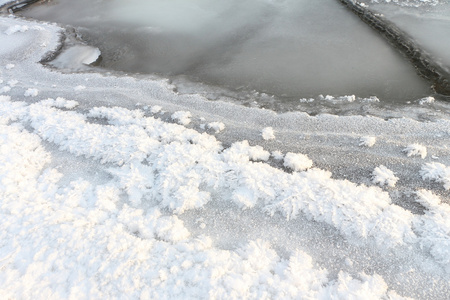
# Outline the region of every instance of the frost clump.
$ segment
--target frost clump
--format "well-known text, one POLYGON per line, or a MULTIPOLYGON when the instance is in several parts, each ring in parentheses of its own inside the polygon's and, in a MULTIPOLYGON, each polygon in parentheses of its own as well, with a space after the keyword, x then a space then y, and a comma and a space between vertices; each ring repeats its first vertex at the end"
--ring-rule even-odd
POLYGON ((275 139, 274 131, 272 127, 267 127, 263 129, 261 135, 262 133, 262 138, 265 140, 270 140, 275 139))
POLYGON ((37 89, 33 88, 30 88, 26 90, 24 94, 25 97, 36 97, 38 95, 39 91, 37 89))
POLYGON ((187 125, 191 122, 191 113, 188 111, 178 111, 174 113, 173 113, 171 117, 171 119, 177 122, 178 124, 186 126, 187 125))
POLYGON ((363 136, 365 137, 361 137, 360 140, 359 146, 370 147, 374 146, 374 145, 376 142, 376 138, 371 136, 363 136))
POLYGON ((383 165, 379 165, 381 166, 375 168, 372 174, 373 178, 372 181, 374 184, 378 184, 382 186, 386 185, 390 187, 394 187, 399 178, 395 176, 395 173, 383 165))
POLYGON ((404 150, 403 148, 403 152, 405 152, 408 157, 413 156, 421 156, 422 160, 423 159, 427 156, 427 150, 425 146, 418 144, 410 144, 412 145, 408 145, 404 150))
POLYGON ((335 97, 330 95, 322 96, 324 95, 319 95, 319 99, 323 101, 328 101, 333 103, 350 102, 348 103, 353 102, 356 100, 356 96, 354 95, 348 95, 335 97))
POLYGON ((13 64, 8 64, 4 67, 8 70, 10 70, 14 68, 16 66, 13 64))
POLYGON ((289 152, 285 155, 284 160, 284 166, 289 168, 295 171, 303 171, 312 167, 313 163, 306 155, 298 153, 293 153, 289 152))
POLYGON ((76 101, 72 100, 65 100, 67 99, 61 97, 57 97, 56 100, 51 98, 41 101, 41 104, 46 106, 59 108, 72 109, 78 106, 80 104, 76 101))
POLYGON ((225 129, 225 127, 224 123, 220 122, 212 122, 207 124, 207 127, 215 131, 215 133, 219 133, 221 131, 225 129))
POLYGON ((432 163, 428 163, 424 165, 420 171, 420 175, 421 175, 423 180, 433 180, 440 183, 443 183, 446 190, 450 190, 450 167, 444 165, 444 164, 434 162, 432 163))
POLYGON ((419 104, 421 105, 434 103, 435 99, 434 97, 428 96, 430 97, 426 97, 419 100, 419 104))

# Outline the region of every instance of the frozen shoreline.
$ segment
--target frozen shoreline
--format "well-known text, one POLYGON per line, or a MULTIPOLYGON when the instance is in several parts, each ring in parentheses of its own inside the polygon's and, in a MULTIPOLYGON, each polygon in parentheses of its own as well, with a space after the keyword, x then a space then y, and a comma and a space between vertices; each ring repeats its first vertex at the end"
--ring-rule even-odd
POLYGON ((166 81, 94 74, 63 74, 46 68, 38 63, 47 52, 58 48, 58 26, 26 21, 11 17, 0 17, 0 25, 1 153, 2 240, 0 257, 4 271, 0 283, 4 295, 30 297, 122 297, 219 297, 312 297, 372 295, 374 299, 386 296, 389 289, 406 296, 444 298, 449 290, 449 213, 450 120, 444 111, 435 122, 421 122, 407 118, 384 120, 376 117, 319 115, 314 118, 303 113, 277 114, 271 111, 244 107, 220 101, 211 102, 198 95, 178 95, 166 81), (289 168, 296 165, 294 160, 287 163, 268 156, 276 150, 306 154, 318 170, 290 173, 289 168), (373 181, 388 184, 393 176, 380 172, 374 179, 372 172, 381 165, 388 167, 399 179, 394 186, 375 187, 373 181), (408 147, 415 144, 426 146, 426 156, 421 147, 408 147), (269 134, 263 139, 262 130, 269 127, 269 134), (249 147, 243 140, 265 149, 249 147), (295 240, 304 242, 298 249, 295 240))

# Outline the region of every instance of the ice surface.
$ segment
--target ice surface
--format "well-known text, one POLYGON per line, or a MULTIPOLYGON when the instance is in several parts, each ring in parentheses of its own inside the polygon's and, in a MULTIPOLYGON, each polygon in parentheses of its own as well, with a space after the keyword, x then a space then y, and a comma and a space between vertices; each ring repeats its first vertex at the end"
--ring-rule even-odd
MULTIPOLYGON (((131 3, 122 1, 74 1, 64 0, 50 6, 38 6, 26 15, 76 26, 84 40, 100 49, 103 56, 102 66, 126 72, 155 73, 167 76, 185 75, 192 81, 199 81, 249 93, 254 90, 279 97, 278 101, 291 103, 303 98, 316 97, 321 94, 335 96, 336 100, 355 101, 357 97, 364 98, 375 96, 389 103, 402 103, 430 95, 430 86, 418 76, 413 67, 372 30, 344 8, 338 1, 326 0, 311 1, 303 0, 285 0, 281 1, 255 0, 212 1, 208 0, 189 1, 137 0, 131 3)), ((316 101, 316 106, 323 105, 316 101)))
POLYGON ((92 64, 98 60, 101 54, 100 50, 98 48, 84 45, 77 45, 69 48, 64 51, 55 59, 50 62, 50 65, 61 69, 76 70, 84 69, 88 65, 92 64))
POLYGON ((134 298, 325 298, 395 298, 397 294, 422 299, 446 299, 450 285, 448 213, 448 167, 450 163, 450 139, 448 111, 439 112, 432 106, 417 104, 418 113, 435 115, 434 121, 423 122, 409 118, 386 119, 367 116, 308 115, 300 112, 278 114, 268 110, 244 107, 221 101, 212 102, 199 95, 179 94, 167 80, 91 73, 62 73, 44 67, 37 62, 59 47, 59 26, 40 23, 42 30, 32 29, 37 23, 10 17, 0 17, 0 65, 15 64, 14 68, 0 70, 2 83, 17 82, 7 95, 0 95, 0 212, 1 216, 0 247, 0 293, 8 298, 118 298, 124 295, 134 298), (381 164, 388 166, 400 180, 392 187, 382 189, 372 184, 372 170, 381 164), (293 153, 304 153, 315 167, 305 172, 284 170, 282 158, 291 166, 305 159, 293 153), (429 155, 423 159, 408 158, 401 150, 415 143, 426 146, 429 155), (200 124, 223 123, 227 128, 215 137, 202 130, 200 124), (261 131, 269 126, 276 132, 276 140, 262 140, 261 131), (376 137, 374 147, 359 147, 360 137, 376 137), (26 25, 30 30, 6 35, 6 28, 26 25), (28 89, 38 89, 37 97, 24 97, 28 89), (190 116, 188 125, 176 124, 184 117, 190 116))
MULTIPOLYGON (((387 18, 407 33, 421 45, 426 50, 435 56, 437 61, 450 70, 450 3, 449 1, 439 1, 399 1, 402 5, 399 6, 395 5, 397 1, 393 1, 391 3, 379 4, 375 4, 370 8, 381 13, 387 18)), ((379 1, 383 3, 388 1, 379 1)))

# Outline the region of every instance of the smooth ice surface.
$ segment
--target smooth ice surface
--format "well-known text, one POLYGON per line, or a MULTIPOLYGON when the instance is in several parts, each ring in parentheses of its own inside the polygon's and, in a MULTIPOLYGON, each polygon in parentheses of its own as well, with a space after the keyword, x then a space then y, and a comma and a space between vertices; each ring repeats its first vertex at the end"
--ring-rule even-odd
MULTIPOLYGON (((88 43, 100 48, 103 55, 102 66, 127 72, 156 73, 164 75, 186 75, 189 79, 247 92, 254 90, 276 96, 289 104, 290 109, 303 97, 317 97, 321 94, 335 96, 354 95, 362 98, 376 96, 388 103, 412 101, 430 94, 429 84, 420 78, 407 61, 365 24, 335 0, 308 1, 304 0, 246 0, 218 1, 208 0, 184 1, 146 0, 124 1, 78 1, 60 0, 48 5, 34 7, 26 15, 42 19, 74 25, 88 43)), ((313 103, 320 106, 320 100, 313 103)))
POLYGON ((426 50, 435 56, 437 61, 447 68, 450 72, 450 1, 423 1, 423 4, 418 7, 402 6, 395 5, 395 3, 383 4, 375 4, 369 7, 382 14, 387 18, 412 37, 426 50), (431 2, 436 5, 428 5, 431 2))

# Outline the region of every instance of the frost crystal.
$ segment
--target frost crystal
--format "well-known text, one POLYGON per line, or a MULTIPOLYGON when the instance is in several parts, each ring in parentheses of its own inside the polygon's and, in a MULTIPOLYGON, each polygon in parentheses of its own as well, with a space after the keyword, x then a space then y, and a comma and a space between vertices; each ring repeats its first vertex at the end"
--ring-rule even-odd
POLYGON ((270 140, 275 139, 274 131, 272 127, 267 127, 262 130, 262 138, 265 140, 270 140))
POLYGON ((440 163, 434 162, 432 163, 428 163, 422 166, 422 169, 420 170, 420 174, 424 180, 433 180, 440 183, 443 183, 446 190, 450 190, 450 167, 444 165, 440 163))
POLYGON ((174 113, 173 113, 171 117, 172 119, 173 120, 177 122, 178 124, 186 126, 187 125, 191 122, 191 113, 188 111, 178 111, 174 113))
POLYGON ((386 167, 382 165, 379 165, 381 166, 375 168, 372 174, 373 176, 372 182, 375 184, 379 184, 381 186, 388 185, 386 186, 394 187, 399 178, 395 176, 393 172, 386 167))
POLYGON ((372 147, 376 142, 376 138, 371 136, 363 136, 365 137, 361 137, 360 140, 359 146, 372 147))
POLYGON ((412 144, 403 149, 403 153, 404 151, 408 157, 413 156, 421 156, 422 160, 423 159, 427 156, 427 150, 425 146, 418 144, 412 144))
POLYGON ((207 124, 208 128, 212 129, 216 132, 214 133, 219 133, 221 131, 225 129, 225 125, 221 122, 212 122, 207 124))
POLYGON ((313 163, 306 155, 298 153, 293 153, 289 152, 285 155, 284 162, 284 166, 290 168, 295 171, 303 171, 307 169, 312 167, 313 163))

